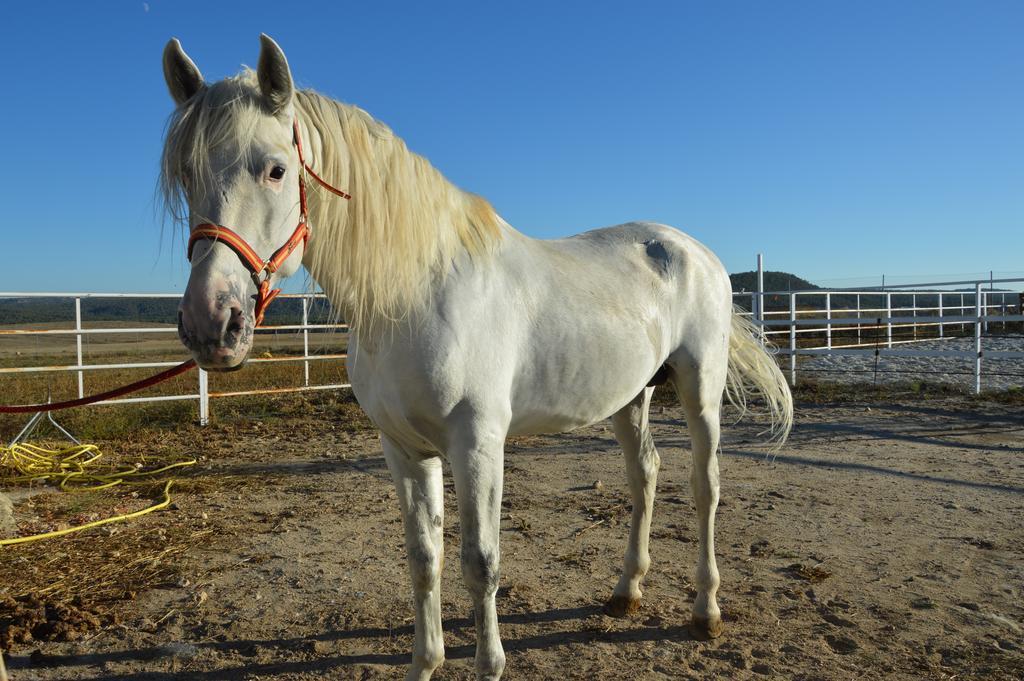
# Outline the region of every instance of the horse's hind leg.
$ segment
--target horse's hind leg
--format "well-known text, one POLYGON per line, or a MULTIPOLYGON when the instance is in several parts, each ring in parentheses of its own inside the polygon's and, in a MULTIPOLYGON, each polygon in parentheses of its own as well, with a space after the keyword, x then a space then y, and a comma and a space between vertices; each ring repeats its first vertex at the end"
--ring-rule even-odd
POLYGON ((443 562, 443 486, 441 460, 435 457, 425 458, 418 454, 406 451, 386 436, 382 436, 383 451, 394 481, 404 521, 405 539, 415 603, 415 633, 412 663, 407 675, 407 681, 427 681, 435 670, 444 660, 444 649, 440 602, 440 578, 443 562))
POLYGON ((650 565, 648 544, 656 481, 660 460, 649 431, 648 413, 653 387, 648 387, 611 418, 615 436, 624 451, 633 508, 628 543, 625 555, 623 571, 610 599, 605 606, 605 613, 614 617, 621 617, 638 611, 641 598, 640 584, 650 565))
POLYGON ((683 407, 692 443, 693 462, 691 476, 691 486, 697 513, 699 542, 696 576, 697 595, 693 607, 691 631, 698 638, 713 638, 722 634, 722 623, 716 596, 720 581, 714 553, 714 525, 719 496, 719 471, 717 455, 720 432, 720 407, 726 380, 727 363, 710 361, 696 366, 687 362, 676 365, 676 389, 683 407))

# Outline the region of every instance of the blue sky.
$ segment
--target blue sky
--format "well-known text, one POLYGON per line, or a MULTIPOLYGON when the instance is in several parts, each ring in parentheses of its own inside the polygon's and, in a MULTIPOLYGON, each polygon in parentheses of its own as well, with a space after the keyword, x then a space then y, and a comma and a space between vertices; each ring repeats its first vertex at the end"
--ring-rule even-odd
POLYGON ((271 34, 285 50, 298 84, 361 106, 385 122, 458 185, 488 197, 505 218, 532 237, 555 237, 634 219, 658 220, 682 228, 712 247, 730 271, 752 270, 759 250, 769 268, 791 271, 820 284, 839 286, 887 281, 1024 273, 1024 2, 527 2, 505 3, 195 2, 143 1, 5 3, 0 11, 0 62, 4 69, 4 159, 0 166, 0 225, 5 243, 0 290, 182 291, 188 273, 180 234, 162 227, 154 192, 163 127, 172 107, 161 75, 161 48, 176 35, 210 81, 257 62, 259 32, 271 34))

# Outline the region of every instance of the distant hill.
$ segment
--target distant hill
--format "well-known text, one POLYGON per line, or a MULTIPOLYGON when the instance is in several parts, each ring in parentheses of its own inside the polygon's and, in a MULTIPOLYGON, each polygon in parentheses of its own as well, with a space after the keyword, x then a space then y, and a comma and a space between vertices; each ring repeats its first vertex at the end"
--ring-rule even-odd
MULTIPOLYGON (((126 298, 83 298, 82 303, 82 318, 85 323, 104 321, 176 324, 179 300, 175 298, 132 299, 126 298)), ((21 325, 45 322, 75 322, 74 300, 63 298, 12 298, 0 300, 0 324, 16 324, 21 325)), ((267 325, 301 324, 302 304, 300 300, 283 298, 275 301, 267 310, 267 325)), ((309 323, 326 323, 331 312, 326 301, 317 301, 310 306, 309 323)))
MULTIPOLYGON (((764 291, 816 290, 822 288, 794 275, 786 272, 776 271, 764 271, 764 291)), ((751 292, 757 290, 757 271, 750 271, 730 274, 733 292, 751 292)))

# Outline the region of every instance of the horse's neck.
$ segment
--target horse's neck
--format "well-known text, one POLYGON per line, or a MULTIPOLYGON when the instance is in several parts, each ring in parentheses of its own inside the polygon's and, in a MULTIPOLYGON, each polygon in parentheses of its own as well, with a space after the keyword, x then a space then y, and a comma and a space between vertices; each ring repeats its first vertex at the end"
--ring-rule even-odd
POLYGON ((350 202, 323 191, 310 193, 313 238, 303 263, 348 320, 364 327, 402 319, 429 299, 439 277, 443 280, 453 263, 469 257, 472 262, 488 260, 504 237, 505 224, 485 199, 458 190, 424 159, 408 150, 402 141, 361 111, 342 109, 340 129, 311 130, 317 125, 312 115, 303 126, 318 157, 310 165, 328 169, 327 181, 337 181, 352 197, 350 202))

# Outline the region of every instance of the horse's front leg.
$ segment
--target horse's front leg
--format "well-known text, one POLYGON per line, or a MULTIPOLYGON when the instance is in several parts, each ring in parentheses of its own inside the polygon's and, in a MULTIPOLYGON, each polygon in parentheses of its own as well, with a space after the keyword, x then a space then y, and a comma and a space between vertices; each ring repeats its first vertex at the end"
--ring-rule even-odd
POLYGON ((411 666, 406 677, 408 681, 427 681, 444 660, 444 648, 440 601, 440 579, 443 563, 443 486, 441 460, 435 456, 427 456, 405 450, 386 436, 382 436, 383 452, 395 483, 404 523, 405 539, 415 603, 415 638, 411 666))
POLYGON ((499 540, 503 469, 504 429, 482 436, 476 433, 455 435, 448 453, 456 486, 462 534, 461 557, 463 577, 473 601, 477 640, 475 663, 477 679, 498 680, 505 666, 505 657, 499 636, 495 597, 498 586, 500 553, 499 540))

